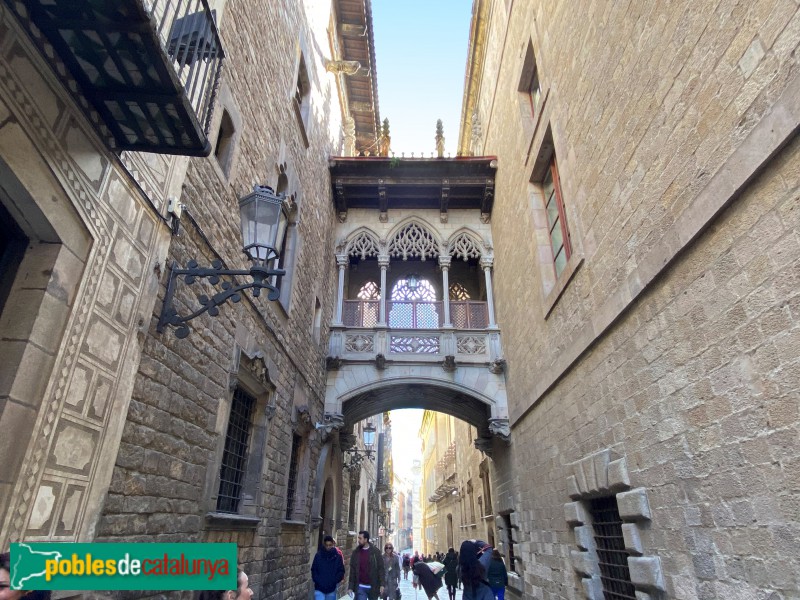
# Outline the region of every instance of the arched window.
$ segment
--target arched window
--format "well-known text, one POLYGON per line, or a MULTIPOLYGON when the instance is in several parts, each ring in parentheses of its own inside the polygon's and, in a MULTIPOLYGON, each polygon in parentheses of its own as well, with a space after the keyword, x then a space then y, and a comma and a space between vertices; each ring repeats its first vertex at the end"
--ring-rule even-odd
POLYGON ((394 301, 436 301, 436 291, 428 280, 424 279, 420 280, 411 276, 407 278, 401 279, 396 282, 392 290, 390 298, 394 301))
POLYGON ((450 285, 449 292, 449 299, 453 301, 463 301, 470 300, 470 296, 469 292, 465 286, 457 282, 450 285))
POLYGON ((362 285, 356 297, 360 300, 380 300, 380 289, 378 285, 373 281, 369 281, 362 285))

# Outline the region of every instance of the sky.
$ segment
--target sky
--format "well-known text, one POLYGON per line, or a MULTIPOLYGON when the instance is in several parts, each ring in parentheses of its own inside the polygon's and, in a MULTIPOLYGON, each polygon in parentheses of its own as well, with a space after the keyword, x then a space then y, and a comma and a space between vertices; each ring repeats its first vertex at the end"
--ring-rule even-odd
MULTIPOLYGON (((372 0, 372 6, 380 119, 389 118, 392 149, 396 156, 424 153, 427 157, 435 150, 436 120, 442 118, 445 138, 445 155, 456 157, 472 5, 472 0, 372 0)), ((423 410, 399 410, 391 412, 394 469, 399 474, 410 479, 413 460, 421 458, 421 444, 418 436, 423 410)))
POLYGON ((425 153, 426 157, 435 151, 436 120, 442 118, 445 138, 445 154, 456 155, 472 6, 472 0, 372 0, 380 119, 388 118, 390 123, 391 147, 396 156, 425 153))

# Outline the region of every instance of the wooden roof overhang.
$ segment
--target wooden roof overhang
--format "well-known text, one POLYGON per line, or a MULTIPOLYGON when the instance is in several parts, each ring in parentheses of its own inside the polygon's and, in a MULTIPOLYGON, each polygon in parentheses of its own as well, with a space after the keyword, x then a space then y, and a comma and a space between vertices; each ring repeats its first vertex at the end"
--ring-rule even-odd
POLYGON ((358 61, 362 68, 355 74, 345 78, 345 82, 350 116, 354 118, 356 129, 356 147, 358 151, 370 150, 375 153, 375 145, 380 133, 380 123, 375 52, 371 4, 371 0, 336 0, 336 11, 341 47, 342 59, 348 61, 358 61))
POLYGON ((470 157, 418 159, 403 159, 382 157, 332 158, 330 164, 333 198, 340 220, 344 220, 350 208, 377 209, 384 217, 389 208, 406 209, 439 209, 444 221, 449 209, 478 209, 483 218, 488 218, 492 211, 497 160, 491 157, 470 157))

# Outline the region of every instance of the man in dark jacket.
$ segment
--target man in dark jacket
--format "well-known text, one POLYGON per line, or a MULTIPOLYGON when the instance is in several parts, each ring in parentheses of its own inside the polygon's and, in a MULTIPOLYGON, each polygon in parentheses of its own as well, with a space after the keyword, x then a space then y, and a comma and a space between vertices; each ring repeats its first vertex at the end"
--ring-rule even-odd
POLYGON ((342 553, 335 545, 335 540, 328 534, 324 537, 323 544, 315 555, 312 565, 312 577, 315 588, 315 600, 336 600, 336 586, 344 579, 345 571, 342 553))
POLYGON ((355 600, 376 600, 383 595, 385 579, 384 566, 380 550, 370 543, 370 533, 365 530, 358 533, 358 545, 351 556, 348 592, 355 591, 355 600))

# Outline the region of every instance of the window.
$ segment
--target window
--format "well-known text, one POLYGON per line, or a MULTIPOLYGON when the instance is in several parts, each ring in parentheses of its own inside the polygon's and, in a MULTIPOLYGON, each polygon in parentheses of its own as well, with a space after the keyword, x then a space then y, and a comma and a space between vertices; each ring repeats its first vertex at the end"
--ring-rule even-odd
POLYGON ((589 501, 589 509, 592 519, 592 525, 604 593, 606 598, 617 600, 632 600, 636 598, 635 588, 631 582, 627 559, 629 555, 625 548, 622 529, 622 523, 618 510, 616 496, 610 496, 589 501))
POLYGON ((301 52, 293 96, 293 108, 298 121, 305 146, 308 147, 308 130, 310 111, 310 94, 311 90, 310 81, 304 55, 301 52))
POLYGON ((319 299, 315 297, 315 304, 313 321, 312 326, 312 336, 315 342, 320 343, 322 320, 322 308, 319 299))
POLYGON ((227 177, 229 174, 232 161, 233 149, 233 143, 235 130, 234 125, 228 110, 223 109, 223 112, 218 132, 214 155, 220 167, 227 177))
POLYGON ((468 289, 462 284, 457 282, 450 285, 449 294, 449 299, 453 301, 465 301, 470 300, 470 295, 468 289))
POLYGON ((537 62, 532 42, 529 42, 523 63, 518 85, 520 117, 523 125, 523 129, 527 136, 533 136, 542 109, 543 97, 537 62))
POLYGON ((493 513, 491 498, 490 476, 487 463, 482 463, 480 469, 480 476, 482 481, 483 493, 485 500, 486 515, 490 517, 493 513))
POLYGON ((348 519, 348 524, 351 530, 356 528, 356 524, 356 520, 355 522, 356 514, 356 506, 357 494, 359 486, 351 484, 350 491, 348 519))
POLYGON ((504 528, 506 536, 506 548, 509 561, 509 571, 516 571, 516 559, 514 547, 515 542, 514 537, 514 529, 517 527, 513 524, 511 514, 503 515, 502 519, 504 522, 504 528))
POLYGON ((380 300, 380 289, 378 285, 373 281, 369 281, 362 285, 356 297, 361 300, 380 300))
POLYGON ((572 253, 570 238, 561 190, 556 159, 554 154, 551 159, 541 184, 553 257, 554 266, 557 277, 562 273, 572 253))
POLYGON ((285 518, 290 521, 294 515, 298 478, 299 462, 302 443, 302 437, 294 432, 292 439, 292 443, 289 468, 289 475, 287 485, 286 511, 285 518))
POLYGON ((474 498, 472 482, 470 479, 467 484, 467 492, 469 503, 469 525, 476 525, 476 520, 474 498))
POLYGON ((220 483, 217 501, 217 511, 227 513, 238 513, 246 467, 250 437, 253 410, 256 402, 254 397, 238 387, 234 392, 228 424, 220 472, 220 483))

